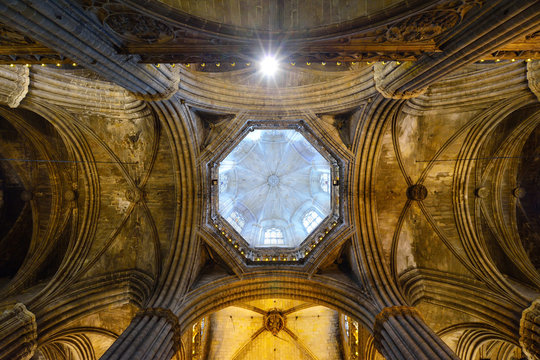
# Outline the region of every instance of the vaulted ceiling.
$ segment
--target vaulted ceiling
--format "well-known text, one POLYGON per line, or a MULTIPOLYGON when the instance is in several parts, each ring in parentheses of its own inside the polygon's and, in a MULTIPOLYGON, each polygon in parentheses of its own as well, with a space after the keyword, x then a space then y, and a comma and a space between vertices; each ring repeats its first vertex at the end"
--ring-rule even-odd
POLYGON ((456 359, 539 357, 535 341, 540 295, 538 170, 540 119, 539 5, 536 1, 415 1, 359 2, 350 9, 345 1, 121 1, 52 0, 46 4, 23 0, 0 4, 0 105, 0 334, 13 334, 14 342, 0 341, 0 358, 81 359, 288 359, 456 359), (300 126, 340 164, 332 174, 338 216, 318 229, 293 260, 293 250, 275 248, 260 256, 249 254, 245 244, 216 222, 213 210, 220 184, 213 169, 253 124, 282 129, 300 126), (263 78, 257 68, 260 52, 280 43, 280 68, 274 78, 263 78))

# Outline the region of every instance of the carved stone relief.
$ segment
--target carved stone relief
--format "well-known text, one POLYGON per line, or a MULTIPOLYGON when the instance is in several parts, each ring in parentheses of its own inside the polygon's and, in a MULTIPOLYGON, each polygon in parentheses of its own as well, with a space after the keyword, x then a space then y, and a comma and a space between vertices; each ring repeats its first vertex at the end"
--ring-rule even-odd
POLYGON ((149 43, 156 43, 167 42, 174 39, 173 28, 153 18, 141 14, 133 13, 120 13, 118 14, 112 14, 105 18, 104 23, 120 36, 130 41, 143 41, 149 43))

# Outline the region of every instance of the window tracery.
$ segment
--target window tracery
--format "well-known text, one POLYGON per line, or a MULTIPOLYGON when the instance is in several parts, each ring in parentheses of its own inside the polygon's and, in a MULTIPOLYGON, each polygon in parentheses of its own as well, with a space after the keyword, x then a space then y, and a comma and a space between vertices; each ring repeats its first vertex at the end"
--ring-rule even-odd
POLYGON ((284 239, 283 232, 278 228, 267 228, 264 234, 264 245, 283 245, 284 243, 284 239))
POLYGON ((309 210, 304 216, 302 220, 302 223, 307 232, 307 233, 311 233, 322 221, 322 219, 319 215, 318 213, 313 210, 309 210))

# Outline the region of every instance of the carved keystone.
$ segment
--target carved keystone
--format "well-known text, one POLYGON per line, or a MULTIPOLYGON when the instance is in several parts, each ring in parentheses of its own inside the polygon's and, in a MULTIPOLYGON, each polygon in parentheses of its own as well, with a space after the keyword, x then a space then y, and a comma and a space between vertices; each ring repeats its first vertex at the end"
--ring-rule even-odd
POLYGON ((418 184, 417 184, 410 186, 407 190, 407 195, 408 199, 417 201, 421 201, 425 199, 426 198, 428 194, 427 189, 424 185, 418 184))

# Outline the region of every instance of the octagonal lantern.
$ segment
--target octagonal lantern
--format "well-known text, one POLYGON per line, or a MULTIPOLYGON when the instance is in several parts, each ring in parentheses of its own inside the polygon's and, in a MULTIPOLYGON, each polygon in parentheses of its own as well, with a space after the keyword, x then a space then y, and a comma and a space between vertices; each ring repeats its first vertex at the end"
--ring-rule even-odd
POLYGON ((339 170, 333 157, 301 126, 286 128, 258 128, 252 126, 242 134, 241 140, 226 150, 214 164, 214 202, 213 206, 215 226, 219 227, 221 234, 247 257, 254 261, 283 259, 296 261, 304 257, 328 232, 329 227, 334 226, 338 217, 336 181, 339 170), (308 244, 308 239, 316 239, 308 244))

